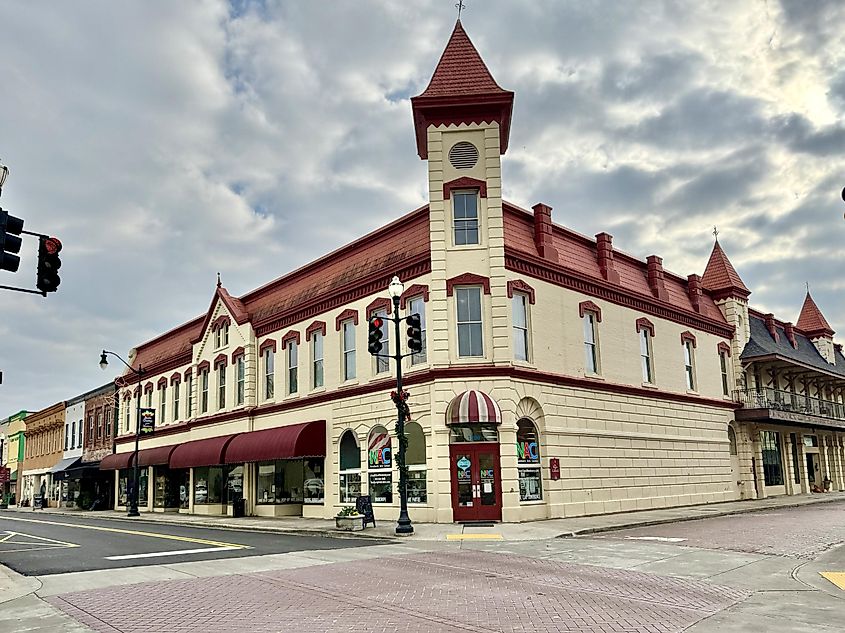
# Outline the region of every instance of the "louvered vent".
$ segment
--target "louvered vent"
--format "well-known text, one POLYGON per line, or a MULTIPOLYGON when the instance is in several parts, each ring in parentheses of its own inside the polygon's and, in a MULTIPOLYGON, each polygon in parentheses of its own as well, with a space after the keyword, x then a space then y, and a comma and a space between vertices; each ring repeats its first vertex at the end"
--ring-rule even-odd
POLYGON ((469 142, 464 141, 456 144, 449 150, 449 160, 452 166, 456 169, 469 169, 475 166, 478 160, 479 156, 477 148, 469 142))

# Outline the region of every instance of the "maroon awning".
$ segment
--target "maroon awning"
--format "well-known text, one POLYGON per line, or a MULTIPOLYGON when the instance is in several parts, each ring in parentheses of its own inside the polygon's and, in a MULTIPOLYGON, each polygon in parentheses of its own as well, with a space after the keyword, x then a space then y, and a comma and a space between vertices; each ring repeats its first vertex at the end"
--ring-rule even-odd
MULTIPOLYGON (((166 446, 140 450, 138 454, 138 463, 141 467, 157 465, 168 465, 171 454, 175 449, 177 445, 166 446)), ((133 460, 132 464, 135 465, 133 460)))
POLYGON ((219 465, 224 464, 223 457, 229 443, 236 435, 223 436, 188 442, 177 446, 170 455, 169 464, 173 469, 219 465))
POLYGON ((228 464, 308 457, 326 457, 326 424, 323 420, 238 434, 225 449, 225 463, 228 464))
POLYGON ((134 450, 129 452, 112 454, 105 457, 101 460, 99 470, 118 470, 128 468, 131 460, 134 454, 134 450))

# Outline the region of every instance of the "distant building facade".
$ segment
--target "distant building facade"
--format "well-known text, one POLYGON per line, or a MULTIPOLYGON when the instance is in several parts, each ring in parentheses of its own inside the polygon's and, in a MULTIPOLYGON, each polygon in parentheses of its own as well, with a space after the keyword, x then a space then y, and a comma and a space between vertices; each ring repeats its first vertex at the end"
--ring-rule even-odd
POLYGON ((31 503, 35 495, 42 495, 45 499, 45 506, 55 507, 59 505, 60 495, 60 488, 53 476, 52 469, 62 460, 63 448, 64 425, 66 402, 61 402, 29 415, 26 419, 25 468, 23 472, 23 498, 31 503))

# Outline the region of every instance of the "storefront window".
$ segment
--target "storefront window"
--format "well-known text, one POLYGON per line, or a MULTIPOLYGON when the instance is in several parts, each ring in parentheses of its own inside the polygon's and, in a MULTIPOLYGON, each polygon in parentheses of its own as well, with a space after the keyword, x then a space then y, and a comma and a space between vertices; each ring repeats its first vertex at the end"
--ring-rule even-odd
POLYGON ((411 422, 406 424, 405 431, 408 441, 406 452, 406 463, 408 467, 408 503, 427 503, 426 452, 425 439, 422 429, 419 424, 411 422))
POLYGON ((303 485, 304 499, 304 503, 318 504, 322 504, 324 500, 324 458, 304 459, 303 470, 303 477, 304 481, 303 485))
POLYGON ((194 504, 213 504, 222 502, 223 467, 219 466, 213 466, 211 467, 202 467, 194 469, 194 504))
POLYGON ((128 483, 131 471, 126 469, 124 469, 119 471, 118 482, 118 506, 129 506, 128 495, 128 483))
POLYGON ((392 462, 391 439, 386 429, 382 426, 376 426, 370 431, 368 446, 368 466, 369 494, 373 503, 392 503, 392 462))
POLYGON ((303 460, 278 460, 274 461, 261 462, 257 464, 257 504, 272 504, 303 503, 303 460))
POLYGON ((475 442, 498 442, 497 426, 490 424, 472 423, 470 424, 451 425, 450 430, 450 443, 475 442))
POLYGON ((235 467, 229 466, 227 469, 226 480, 227 481, 226 488, 227 496, 224 503, 232 504, 234 499, 241 499, 243 496, 243 465, 233 466, 235 467))
POLYGON ((354 503, 360 494, 361 486, 360 461, 360 451, 352 431, 346 431, 341 439, 340 446, 340 469, 339 494, 341 503, 354 503))
POLYGON ((156 466, 154 470, 154 493, 153 506, 159 508, 176 508, 180 506, 179 486, 178 475, 183 471, 170 471, 168 467, 164 466, 156 466))
POLYGON ((770 486, 779 486, 784 484, 780 446, 780 437, 779 433, 770 431, 761 431, 761 437, 762 459, 765 485, 770 486))
POLYGON ((539 451, 540 447, 539 438, 534 423, 528 419, 522 419, 518 421, 517 436, 517 448, 520 501, 538 501, 542 499, 542 481, 539 451))
POLYGON ((179 509, 189 509, 190 497, 189 491, 190 489, 190 470, 188 469, 170 470, 173 480, 178 484, 179 504, 179 509))

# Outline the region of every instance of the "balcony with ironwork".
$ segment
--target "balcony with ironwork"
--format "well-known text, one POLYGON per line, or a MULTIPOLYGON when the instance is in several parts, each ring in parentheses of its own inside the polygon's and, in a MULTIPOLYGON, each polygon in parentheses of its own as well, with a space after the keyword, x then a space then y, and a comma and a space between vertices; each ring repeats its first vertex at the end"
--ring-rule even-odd
POLYGON ((733 392, 734 400, 742 406, 736 412, 737 420, 779 423, 815 427, 828 427, 845 429, 845 404, 829 400, 815 398, 785 390, 768 388, 740 389, 733 392))

